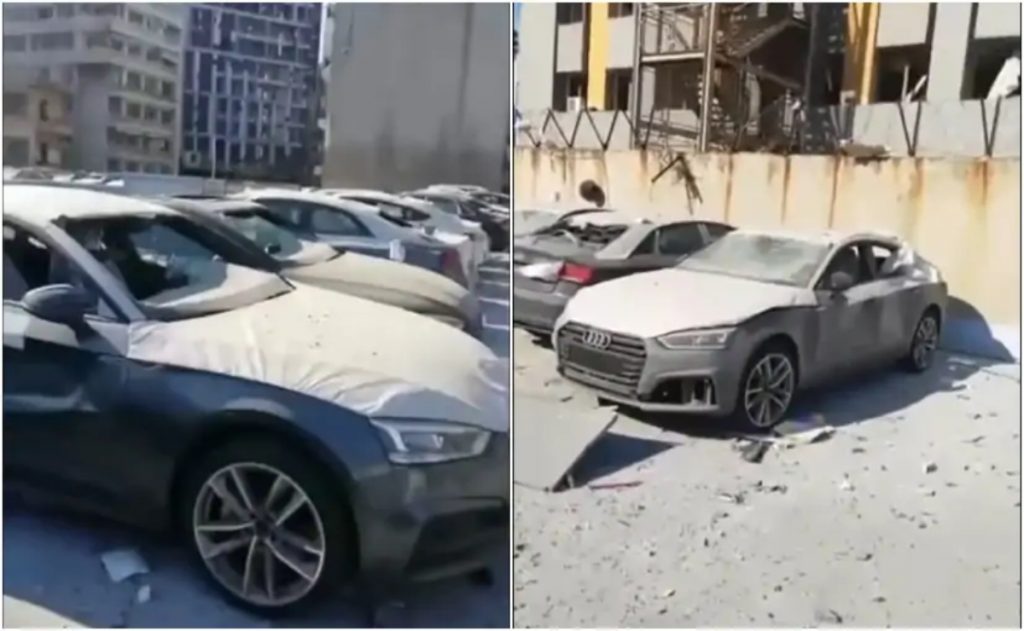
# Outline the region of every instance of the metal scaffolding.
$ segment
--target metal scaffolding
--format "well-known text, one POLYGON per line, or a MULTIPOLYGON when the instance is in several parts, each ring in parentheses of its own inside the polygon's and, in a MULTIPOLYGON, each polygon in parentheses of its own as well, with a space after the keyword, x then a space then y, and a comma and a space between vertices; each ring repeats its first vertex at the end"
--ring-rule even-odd
POLYGON ((631 104, 635 146, 648 146, 653 141, 668 148, 691 147, 700 149, 764 151, 789 150, 796 142, 794 121, 798 119, 808 75, 809 23, 803 8, 814 5, 786 3, 640 3, 635 12, 635 41, 631 104))

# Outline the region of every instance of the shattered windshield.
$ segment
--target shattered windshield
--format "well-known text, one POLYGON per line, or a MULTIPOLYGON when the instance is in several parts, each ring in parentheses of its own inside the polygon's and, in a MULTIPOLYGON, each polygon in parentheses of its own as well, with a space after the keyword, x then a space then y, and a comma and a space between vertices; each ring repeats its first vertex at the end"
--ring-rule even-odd
POLYGON ((204 228, 182 217, 158 216, 129 216, 69 221, 64 229, 119 281, 126 287, 133 297, 157 319, 170 320, 196 316, 239 308, 268 299, 290 290, 290 286, 277 275, 249 268, 204 228))
POLYGON ((734 232, 724 236, 705 248, 694 253, 680 263, 677 268, 692 271, 719 274, 770 283, 801 287, 807 287, 830 250, 828 245, 776 236, 762 235, 734 232))
POLYGON ((302 240, 291 232, 256 212, 246 210, 228 212, 223 215, 226 222, 236 230, 255 243, 259 248, 279 261, 286 262, 297 262, 308 264, 327 261, 339 254, 330 246, 302 240))

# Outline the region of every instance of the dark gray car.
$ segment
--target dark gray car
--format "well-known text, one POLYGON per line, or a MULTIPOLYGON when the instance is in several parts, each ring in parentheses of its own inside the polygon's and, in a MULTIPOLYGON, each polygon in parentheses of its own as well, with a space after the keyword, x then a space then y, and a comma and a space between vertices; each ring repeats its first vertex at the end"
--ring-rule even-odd
POLYGON ((596 210, 571 213, 527 235, 516 238, 513 256, 513 320, 519 326, 538 333, 549 333, 566 304, 581 288, 629 275, 673 266, 686 256, 702 248, 733 229, 728 225, 702 220, 689 220, 664 224, 642 221, 614 212, 596 210))
POLYGON ((308 286, 294 286, 279 276, 248 267, 229 253, 211 258, 201 229, 175 210, 138 199, 78 189, 6 184, 3 191, 4 489, 30 488, 68 504, 130 522, 178 532, 208 576, 234 602, 262 611, 282 611, 329 592, 340 582, 357 578, 384 584, 403 578, 424 579, 481 567, 493 547, 507 545, 509 462, 506 365, 475 339, 444 324, 399 309, 308 286))

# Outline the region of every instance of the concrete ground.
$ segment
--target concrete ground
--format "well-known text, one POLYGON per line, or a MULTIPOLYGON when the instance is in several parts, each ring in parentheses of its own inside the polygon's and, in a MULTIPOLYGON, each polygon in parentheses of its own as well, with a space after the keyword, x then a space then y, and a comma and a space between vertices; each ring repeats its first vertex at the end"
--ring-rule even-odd
MULTIPOLYGON (((257 627, 286 626, 332 628, 366 626, 365 609, 342 595, 295 617, 270 621, 229 606, 203 578, 202 569, 191 564, 182 548, 141 533, 83 517, 60 514, 5 501, 3 551, 4 625, 18 627, 51 626, 132 627, 257 627), (115 584, 108 577, 100 559, 104 552, 125 547, 137 549, 149 566, 150 572, 115 584), (148 585, 152 597, 145 603, 138 602, 139 590, 148 585)), ((490 565, 495 579, 493 586, 473 584, 465 577, 414 587, 401 596, 401 601, 386 607, 379 622, 383 626, 406 627, 507 627, 509 623, 509 564, 507 551, 498 551, 490 565)), ((507 256, 498 256, 486 264, 478 292, 484 300, 485 340, 500 356, 508 356, 508 297, 507 256)))
MULTIPOLYGON (((577 467, 575 489, 549 494, 517 486, 514 490, 514 626, 636 626, 681 627, 704 626, 1019 626, 1021 611, 1020 367, 943 353, 930 373, 916 376, 889 370, 838 388, 804 396, 793 416, 816 417, 837 428, 831 440, 789 449, 771 448, 759 465, 745 461, 713 421, 694 419, 637 417, 621 412, 618 420, 577 467), (587 485, 621 485, 600 490, 587 485)), ((530 397, 558 401, 585 414, 598 414, 593 396, 557 378, 552 351, 537 346, 526 333, 515 330, 515 401, 530 397)))

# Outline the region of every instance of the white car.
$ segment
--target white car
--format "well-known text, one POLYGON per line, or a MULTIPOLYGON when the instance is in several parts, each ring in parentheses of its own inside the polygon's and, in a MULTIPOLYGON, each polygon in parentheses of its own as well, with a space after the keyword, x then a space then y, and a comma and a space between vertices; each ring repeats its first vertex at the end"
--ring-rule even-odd
POLYGON ((454 239, 436 235, 445 232, 455 235, 463 235, 471 240, 469 252, 471 265, 470 277, 476 278, 476 269, 484 260, 490 248, 489 238, 479 224, 462 220, 439 209, 427 202, 413 198, 402 197, 379 191, 354 189, 325 189, 329 194, 375 206, 384 215, 407 222, 411 224, 434 230, 431 235, 454 244, 454 239))

